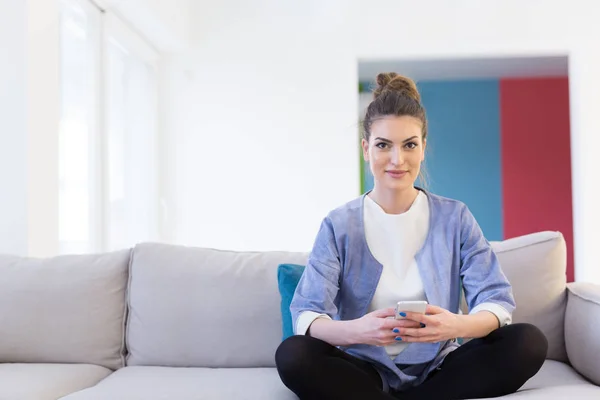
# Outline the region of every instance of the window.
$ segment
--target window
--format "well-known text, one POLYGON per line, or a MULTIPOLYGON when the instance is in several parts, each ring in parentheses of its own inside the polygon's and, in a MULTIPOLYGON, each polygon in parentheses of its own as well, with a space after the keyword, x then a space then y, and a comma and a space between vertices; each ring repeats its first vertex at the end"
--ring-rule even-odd
POLYGON ((60 101, 61 113, 59 133, 59 244, 61 253, 87 253, 97 250, 100 246, 100 216, 98 212, 98 188, 95 184, 100 178, 99 124, 100 118, 99 107, 100 89, 99 85, 101 30, 101 12, 87 1, 63 0, 61 4, 60 27, 61 97, 60 101))
POLYGON ((59 138, 59 240, 61 253, 87 253, 115 250, 132 246, 139 242, 159 240, 157 126, 157 93, 158 57, 155 51, 138 35, 112 14, 101 11, 87 0, 63 0, 61 19, 61 120, 59 138))
POLYGON ((141 241, 151 241, 159 239, 158 218, 158 201, 159 195, 157 181, 158 172, 157 157, 157 57, 154 51, 135 34, 116 18, 108 16, 106 20, 105 53, 107 58, 106 79, 107 86, 106 101, 107 165, 106 176, 107 180, 106 195, 106 244, 108 250, 130 247, 141 241))

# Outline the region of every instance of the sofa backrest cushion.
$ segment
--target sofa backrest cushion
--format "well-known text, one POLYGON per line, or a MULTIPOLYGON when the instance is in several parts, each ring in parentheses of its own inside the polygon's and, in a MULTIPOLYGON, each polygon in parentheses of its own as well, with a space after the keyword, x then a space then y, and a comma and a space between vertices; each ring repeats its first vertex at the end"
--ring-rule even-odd
POLYGON ((72 255, 39 259, 0 255, 0 363, 79 363, 94 364, 114 369, 124 366, 124 325, 126 309, 125 294, 128 272, 130 249, 98 255, 72 255))
POLYGON ((564 322, 567 298, 566 283, 566 244, 561 232, 544 231, 491 243, 504 272, 512 286, 516 304, 516 309, 513 315, 513 323, 524 322, 530 323, 538 327, 545 335, 549 343, 548 354, 547 358, 564 362, 568 361, 566 352, 564 336, 564 322))
MULTIPOLYGON (((308 253, 280 252, 236 252, 162 244, 144 243, 133 249, 128 302, 130 309, 127 326, 126 341, 128 350, 127 365, 154 365, 179 367, 274 367, 274 353, 281 340, 282 327, 281 298, 277 282, 277 269, 280 264, 306 265, 308 253)), ((549 340, 548 358, 567 362, 564 338, 564 321, 566 302, 566 247, 564 239, 559 232, 541 232, 492 243, 504 272, 512 285, 517 307, 513 315, 513 323, 528 322, 540 328, 549 340)))
POLYGON ((127 327, 126 340, 128 350, 127 365, 155 365, 177 367, 271 367, 275 365, 274 356, 277 347, 281 342, 282 322, 280 310, 281 301, 277 283, 277 267, 283 263, 304 264, 309 256, 305 253, 281 252, 235 252, 164 244, 144 243, 136 246, 133 251, 128 302, 130 309, 127 327))

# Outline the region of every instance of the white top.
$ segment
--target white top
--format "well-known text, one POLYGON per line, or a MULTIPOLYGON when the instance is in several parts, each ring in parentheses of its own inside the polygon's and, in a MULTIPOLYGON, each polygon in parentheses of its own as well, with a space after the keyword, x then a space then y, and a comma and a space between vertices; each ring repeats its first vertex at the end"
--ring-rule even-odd
MULTIPOLYGON (((426 195, 421 190, 407 212, 399 214, 388 214, 370 197, 366 195, 364 211, 365 217, 365 234, 369 248, 374 257, 383 267, 380 279, 373 298, 368 308, 368 312, 384 308, 395 307, 397 302, 403 300, 427 300, 416 261, 415 256, 424 243, 428 232, 429 222, 429 207, 426 195)), ((399 342, 385 346, 387 353, 393 358, 410 344, 399 342)))
MULTIPOLYGON (((382 273, 375 294, 368 308, 368 312, 384 308, 395 307, 397 302, 403 300, 427 300, 415 257, 423 245, 427 236, 429 224, 429 206, 427 198, 424 192, 420 191, 417 197, 407 212, 399 214, 388 214, 373 200, 369 196, 365 196, 364 211, 365 234, 368 246, 375 259, 383 266, 382 273)), ((469 312, 471 314, 485 310, 496 314, 501 326, 511 323, 511 315, 502 307, 493 303, 482 303, 469 312)), ((314 320, 318 318, 330 318, 329 316, 310 311, 302 312, 297 321, 296 334, 305 334, 314 320)), ((390 357, 394 358, 410 344, 399 342, 386 346, 386 351, 390 357)))

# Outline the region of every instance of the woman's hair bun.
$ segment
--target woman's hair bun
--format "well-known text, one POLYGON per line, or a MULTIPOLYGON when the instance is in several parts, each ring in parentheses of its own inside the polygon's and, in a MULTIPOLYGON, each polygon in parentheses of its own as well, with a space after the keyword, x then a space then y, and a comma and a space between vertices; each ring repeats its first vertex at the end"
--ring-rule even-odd
POLYGON ((398 92, 398 94, 402 94, 411 98, 420 103, 421 97, 416 86, 415 82, 411 79, 393 72, 389 72, 385 73, 378 73, 376 80, 377 86, 373 93, 374 99, 376 99, 385 92, 398 92))

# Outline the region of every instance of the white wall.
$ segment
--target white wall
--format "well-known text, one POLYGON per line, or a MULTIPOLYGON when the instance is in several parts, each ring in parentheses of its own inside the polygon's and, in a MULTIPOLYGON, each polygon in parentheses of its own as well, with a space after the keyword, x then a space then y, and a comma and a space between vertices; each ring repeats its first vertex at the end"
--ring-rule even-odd
POLYGON ((266 250, 273 249, 309 250, 321 219, 332 208, 357 195, 359 191, 356 124, 356 62, 347 36, 352 19, 332 5, 342 5, 344 1, 316 2, 226 2, 197 5, 193 11, 195 50, 181 57, 174 57, 168 66, 165 87, 170 88, 164 103, 169 105, 167 116, 167 133, 172 143, 169 212, 173 235, 168 241, 228 249, 266 250))
POLYGON ((55 255, 58 251, 58 133, 60 116, 59 47, 60 33, 59 0, 27 0, 27 42, 25 47, 27 54, 26 79, 27 149, 27 211, 28 247, 27 252, 28 256, 43 257, 55 255))
MULTIPOLYGON (((570 89, 572 176, 574 217, 575 277, 576 281, 589 281, 600 284, 600 263, 597 256, 598 241, 600 237, 598 229, 600 222, 600 158, 597 153, 600 148, 600 120, 598 116, 600 104, 600 50, 597 40, 600 35, 600 28, 594 35, 588 34, 573 46, 570 59, 570 89)), ((598 28, 597 19, 600 13, 590 13, 580 20, 585 26, 594 26, 598 28)))
POLYGON ((593 155, 599 146, 600 122, 596 117, 598 107, 600 50, 592 38, 600 37, 600 30, 596 23, 600 5, 589 2, 494 0, 483 3, 472 0, 425 2, 389 0, 319 1, 292 2, 228 0, 196 3, 192 10, 192 51, 171 58, 165 76, 167 110, 166 123, 171 159, 169 206, 173 242, 237 249, 309 249, 322 216, 331 208, 358 195, 358 152, 356 148, 357 89, 357 60, 362 59, 543 55, 569 54, 571 78, 576 279, 600 281, 600 269, 593 246, 599 221, 600 181, 592 171, 600 171, 600 158, 593 155))
POLYGON ((57 194, 58 183, 57 148, 57 133, 59 117, 58 56, 58 0, 30 0, 26 1, 0 1, 0 113, 2 124, 0 131, 0 186, 2 190, 0 197, 0 252, 23 255, 44 256, 55 254, 58 245, 57 194))
POLYGON ((26 121, 26 95, 25 91, 26 71, 26 34, 25 21, 27 14, 25 2, 13 1, 0 1, 0 162, 0 253, 11 253, 24 254, 27 250, 27 225, 22 222, 27 220, 26 192, 26 121))
POLYGON ((191 0, 94 0, 100 7, 114 13, 124 20, 141 34, 157 49, 165 52, 184 50, 189 43, 190 27, 191 20, 190 15, 191 0))

